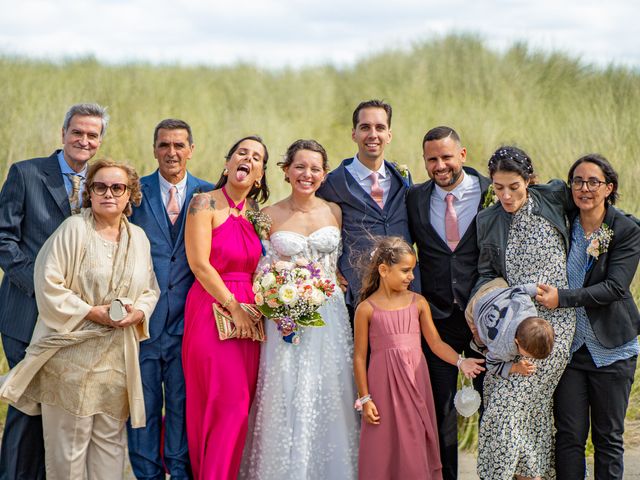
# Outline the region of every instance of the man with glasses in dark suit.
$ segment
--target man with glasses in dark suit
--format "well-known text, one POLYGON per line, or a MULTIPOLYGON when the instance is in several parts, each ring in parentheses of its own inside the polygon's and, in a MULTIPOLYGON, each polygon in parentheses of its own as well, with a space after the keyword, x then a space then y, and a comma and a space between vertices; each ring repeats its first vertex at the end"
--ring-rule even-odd
MULTIPOLYGON (((88 161, 96 154, 105 134, 109 118, 105 108, 98 104, 74 104, 65 115, 61 132, 62 148, 47 157, 35 158, 14 163, 10 168, 0 194, 0 266, 4 273, 0 289, 0 330, 4 352, 10 367, 14 367, 25 355, 38 315, 34 292, 34 261, 42 245, 65 219, 80 209, 88 161)), ((45 472, 42 424, 40 416, 29 416, 9 406, 6 419, 0 454, 0 480, 27 479, 45 479, 45 472)))

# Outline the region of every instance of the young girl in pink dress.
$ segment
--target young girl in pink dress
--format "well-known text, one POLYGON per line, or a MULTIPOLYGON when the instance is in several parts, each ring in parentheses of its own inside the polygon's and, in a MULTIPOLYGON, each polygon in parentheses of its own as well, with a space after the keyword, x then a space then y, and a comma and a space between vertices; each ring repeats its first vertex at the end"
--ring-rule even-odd
POLYGON ((186 390, 186 423, 189 454, 195 480, 229 480, 237 478, 247 431, 249 409, 255 393, 259 361, 260 343, 253 340, 256 336, 254 324, 239 304, 244 303, 255 303, 252 287, 252 276, 261 255, 261 244, 254 228, 245 216, 248 209, 255 208, 256 199, 266 200, 268 193, 264 173, 268 157, 267 149, 260 138, 251 136, 241 139, 230 149, 222 178, 217 182, 215 190, 195 195, 190 203, 186 223, 185 244, 189 265, 196 279, 186 299, 182 358, 186 390), (219 304, 230 312, 240 337, 220 341, 212 309, 213 302, 219 304))
POLYGON ((484 370, 479 359, 463 359, 447 344, 442 341, 433 323, 426 298, 407 290, 412 280, 416 257, 412 247, 399 237, 384 237, 377 241, 364 276, 360 300, 355 316, 354 372, 360 398, 356 402, 356 408, 362 408, 362 427, 360 441, 358 472, 360 479, 442 479, 438 437, 433 398, 427 365, 421 349, 421 332, 434 353, 447 362, 458 366, 465 375, 472 378, 484 370), (367 350, 370 345, 371 352, 368 372, 366 368, 367 350))

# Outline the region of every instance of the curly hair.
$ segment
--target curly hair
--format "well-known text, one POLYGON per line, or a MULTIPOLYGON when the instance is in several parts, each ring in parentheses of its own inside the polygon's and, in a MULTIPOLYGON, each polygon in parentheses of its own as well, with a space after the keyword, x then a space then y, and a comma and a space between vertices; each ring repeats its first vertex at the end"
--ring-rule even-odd
POLYGON ((139 207, 142 197, 139 175, 133 167, 127 164, 117 162, 109 158, 104 158, 96 161, 89 166, 85 183, 85 188, 83 192, 83 196, 82 207, 87 208, 91 208, 90 190, 93 185, 95 176, 100 169, 114 167, 122 170, 126 173, 128 180, 128 187, 130 194, 129 201, 123 213, 128 217, 133 213, 132 204, 139 207))

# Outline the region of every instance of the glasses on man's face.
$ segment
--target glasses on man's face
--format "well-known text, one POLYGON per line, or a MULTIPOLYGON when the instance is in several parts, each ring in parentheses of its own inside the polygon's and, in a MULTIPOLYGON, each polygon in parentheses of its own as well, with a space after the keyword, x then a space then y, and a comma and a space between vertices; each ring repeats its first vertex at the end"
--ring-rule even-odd
POLYGON ((583 186, 587 184, 588 191, 593 192, 599 189, 600 185, 608 183, 606 181, 602 181, 595 178, 590 178, 586 180, 580 177, 574 177, 570 182, 572 189, 577 191, 582 190, 583 186))
POLYGON ((128 185, 121 183, 115 183, 110 185, 100 182, 95 182, 90 186, 90 190, 94 193, 99 196, 104 196, 109 189, 113 197, 121 197, 127 190, 129 188, 128 185))

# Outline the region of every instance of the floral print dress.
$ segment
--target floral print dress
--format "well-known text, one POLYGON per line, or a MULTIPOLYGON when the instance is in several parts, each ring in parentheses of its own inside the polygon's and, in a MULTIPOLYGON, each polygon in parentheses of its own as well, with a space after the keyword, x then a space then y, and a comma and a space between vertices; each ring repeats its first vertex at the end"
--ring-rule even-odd
MULTIPOLYGON (((549 321, 555 331, 555 343, 550 356, 542 360, 531 360, 538 366, 536 371, 531 377, 514 374, 506 378, 495 375, 486 375, 484 383, 484 404, 485 408, 480 427, 479 438, 478 474, 482 480, 512 480, 514 474, 529 477, 541 476, 546 479, 555 478, 554 457, 553 394, 568 361, 570 348, 575 328, 575 312, 572 308, 549 310, 536 303, 539 316, 549 321)), ((532 213, 532 201, 530 197, 528 201, 513 217, 506 248, 506 280, 510 286, 542 282, 561 288, 567 288, 565 245, 562 236, 552 224, 544 218, 532 213)))

